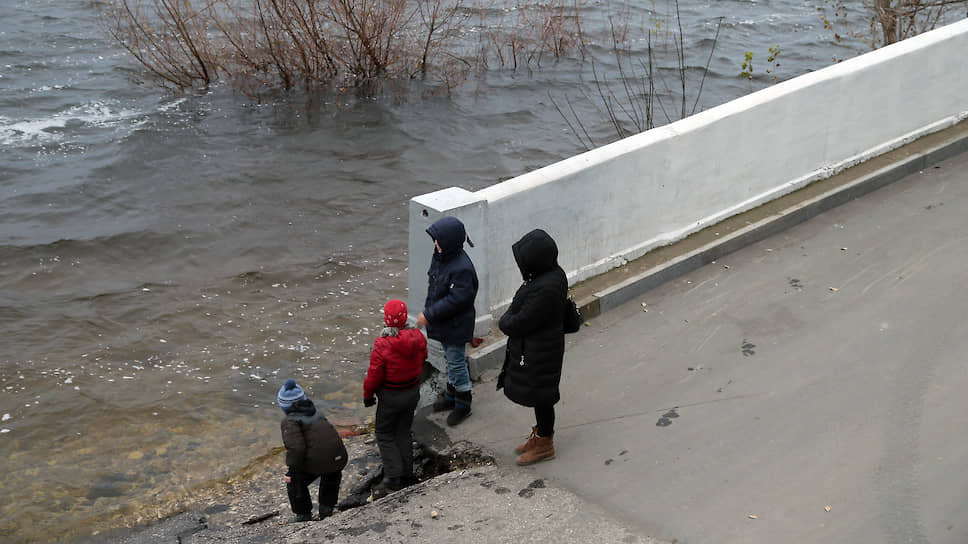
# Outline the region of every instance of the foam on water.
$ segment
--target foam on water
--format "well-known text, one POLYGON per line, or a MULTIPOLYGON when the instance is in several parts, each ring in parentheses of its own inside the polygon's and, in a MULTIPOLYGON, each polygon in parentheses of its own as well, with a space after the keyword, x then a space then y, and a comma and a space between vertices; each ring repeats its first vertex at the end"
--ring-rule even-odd
POLYGON ((115 100, 98 100, 84 104, 73 106, 44 117, 28 118, 16 120, 0 116, 0 146, 18 146, 54 143, 72 139, 74 131, 81 131, 87 128, 100 128, 117 129, 121 131, 121 137, 146 123, 145 113, 126 107, 115 100), (75 125, 68 131, 68 125, 75 125))

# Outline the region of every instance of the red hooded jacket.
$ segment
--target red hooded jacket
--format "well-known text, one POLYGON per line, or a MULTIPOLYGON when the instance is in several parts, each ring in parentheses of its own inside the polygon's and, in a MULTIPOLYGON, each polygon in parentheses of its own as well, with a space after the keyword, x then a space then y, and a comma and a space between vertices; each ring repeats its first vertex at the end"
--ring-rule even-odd
POLYGON ((370 358, 370 364, 364 383, 364 399, 371 399, 380 389, 408 389, 419 385, 419 377, 428 354, 426 339, 421 331, 415 328, 400 329, 398 336, 381 336, 376 339, 370 358))

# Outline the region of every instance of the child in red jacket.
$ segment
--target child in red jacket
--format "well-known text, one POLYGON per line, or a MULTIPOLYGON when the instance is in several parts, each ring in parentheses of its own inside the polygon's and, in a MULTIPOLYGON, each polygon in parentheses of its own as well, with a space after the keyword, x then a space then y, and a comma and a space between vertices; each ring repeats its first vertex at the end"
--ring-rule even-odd
POLYGON ((376 403, 375 395, 380 400, 376 412, 375 433, 384 467, 384 479, 382 485, 374 490, 374 499, 413 483, 413 470, 411 428, 419 398, 419 377, 427 356, 427 341, 420 329, 409 327, 407 323, 408 312, 405 303, 399 300, 390 300, 384 307, 384 321, 386 326, 376 340, 370 358, 370 364, 364 384, 364 406, 371 406, 376 403))

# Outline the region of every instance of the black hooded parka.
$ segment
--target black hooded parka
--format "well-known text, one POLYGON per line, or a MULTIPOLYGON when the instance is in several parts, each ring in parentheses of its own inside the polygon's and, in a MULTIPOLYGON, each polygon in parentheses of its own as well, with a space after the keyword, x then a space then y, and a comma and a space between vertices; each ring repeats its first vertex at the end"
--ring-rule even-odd
POLYGON ((534 229, 512 245, 512 253, 525 281, 515 294, 507 311, 499 320, 499 328, 508 337, 505 361, 498 383, 499 388, 503 386, 506 397, 513 402, 527 407, 555 405, 560 399, 559 387, 564 353, 563 313, 568 287, 566 274, 557 262, 558 251, 555 241, 542 229, 534 229))

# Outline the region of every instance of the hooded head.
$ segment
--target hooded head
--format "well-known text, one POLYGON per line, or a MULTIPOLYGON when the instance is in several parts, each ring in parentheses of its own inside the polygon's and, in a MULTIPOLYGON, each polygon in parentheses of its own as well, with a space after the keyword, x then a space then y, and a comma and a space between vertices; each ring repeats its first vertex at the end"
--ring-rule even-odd
POLYGON ((384 322, 387 327, 393 327, 399 329, 404 328, 407 322, 407 306, 403 301, 397 300, 389 300, 384 307, 384 322))
POLYGON ((463 248, 465 240, 471 248, 475 246, 467 236, 464 225, 457 217, 445 216, 434 222, 426 231, 437 244, 440 248, 440 257, 446 259, 460 252, 463 248))
POLYGON ((551 236, 541 229, 535 229, 525 235, 518 241, 512 245, 512 250, 515 261, 525 281, 531 280, 536 276, 548 271, 558 266, 557 260, 558 250, 555 242, 551 236))
POLYGON ((300 400, 306 399, 304 392, 296 382, 291 378, 286 380, 286 381, 279 391, 277 399, 278 404, 284 413, 288 413, 294 403, 300 400))

